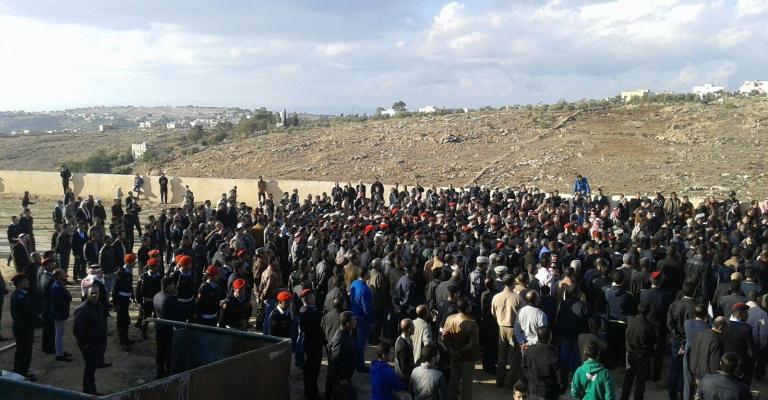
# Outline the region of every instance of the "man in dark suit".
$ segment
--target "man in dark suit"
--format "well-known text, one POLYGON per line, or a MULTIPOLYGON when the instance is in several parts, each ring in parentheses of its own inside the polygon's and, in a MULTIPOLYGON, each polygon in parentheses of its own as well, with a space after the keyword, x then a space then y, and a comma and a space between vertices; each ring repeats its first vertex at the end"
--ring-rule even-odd
POLYGON ((739 367, 739 357, 733 353, 726 353, 721 358, 719 363, 720 369, 715 373, 706 375, 701 379, 701 383, 699 389, 699 399, 704 400, 734 399, 737 400, 749 400, 753 399, 749 387, 738 379, 737 374, 739 367))
POLYGON ((621 400, 629 400, 631 392, 633 383, 635 387, 634 394, 634 399, 643 399, 645 387, 645 382, 648 377, 650 366, 650 359, 655 347, 657 341, 656 330, 654 326, 647 318, 650 308, 649 303, 641 302, 637 308, 638 313, 628 321, 626 333, 626 354, 627 366, 626 373, 622 389, 621 400))
POLYGON ((343 398, 357 398, 356 393, 353 385, 351 379, 356 369, 358 360, 357 353, 357 348, 353 336, 357 323, 353 313, 349 311, 344 311, 340 317, 340 327, 330 342, 329 347, 330 352, 329 356, 326 383, 326 399, 343 398))
POLYGON ((305 363, 303 371, 304 393, 305 398, 309 400, 319 399, 318 393, 317 380, 319 375, 322 357, 322 350, 326 341, 321 325, 321 314, 317 309, 315 303, 315 295, 311 289, 304 289, 300 294, 301 300, 303 305, 298 312, 299 325, 301 334, 300 339, 303 343, 303 349, 305 353, 305 363))
POLYGON ((754 350, 754 341, 751 326, 746 322, 748 317, 748 306, 744 303, 736 303, 731 308, 731 318, 728 323, 728 329, 723 335, 723 353, 733 353, 737 355, 739 359, 740 369, 737 373, 745 384, 749 385, 751 381, 753 369, 755 351, 754 350))
POLYGON ((538 341, 527 349, 523 355, 522 362, 522 367, 525 374, 527 376, 531 393, 535 396, 548 400, 558 399, 568 384, 563 379, 564 377, 560 370, 559 352, 557 348, 550 343, 552 335, 550 329, 545 326, 537 328, 537 335, 538 341))
MULTIPOLYGON (((153 300, 153 304, 155 312, 158 318, 168 320, 181 321, 185 318, 176 294, 176 285, 174 280, 170 277, 164 277, 161 282, 162 290, 156 294, 153 300)), ((156 336, 156 357, 157 371, 156 375, 157 379, 165 377, 170 374, 170 359, 172 348, 173 327, 165 324, 156 324, 155 328, 156 336)))
POLYGON ((85 362, 85 366, 83 380, 83 392, 87 394, 97 395, 95 380, 95 370, 100 367, 102 360, 101 346, 106 339, 107 331, 106 310, 100 298, 102 291, 97 285, 91 285, 87 290, 87 298, 74 312, 74 333, 77 343, 85 362))
POLYGON ((414 331, 414 325, 412 320, 405 318, 400 323, 400 331, 401 333, 396 340, 395 345, 395 368, 396 372, 405 383, 410 382, 411 373, 415 367, 414 356, 414 352, 412 338, 414 331))
POLYGON ((38 314, 35 308, 34 301, 27 291, 29 287, 29 280, 25 274, 17 274, 11 279, 16 288, 11 297, 11 312, 13 320, 12 329, 16 342, 16 346, 14 360, 14 372, 23 376, 32 381, 36 381, 36 376, 29 373, 29 367, 31 362, 32 350, 34 339, 34 331, 35 327, 38 322, 38 314))
POLYGON ((688 366, 698 387, 701 379, 706 375, 716 372, 719 366, 719 361, 723 353, 723 334, 728 330, 728 321, 723 317, 716 317, 712 328, 696 335, 691 346, 688 366))

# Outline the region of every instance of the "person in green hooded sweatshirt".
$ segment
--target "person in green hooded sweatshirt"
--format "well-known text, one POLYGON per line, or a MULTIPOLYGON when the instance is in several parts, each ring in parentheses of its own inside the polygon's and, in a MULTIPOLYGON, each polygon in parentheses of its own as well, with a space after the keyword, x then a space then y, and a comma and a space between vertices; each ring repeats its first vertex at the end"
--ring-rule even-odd
POLYGON ((597 361, 599 354, 599 349, 594 343, 588 343, 584 349, 584 354, 587 359, 574 373, 571 388, 571 395, 578 399, 589 400, 614 400, 616 397, 615 390, 611 376, 610 371, 597 361))

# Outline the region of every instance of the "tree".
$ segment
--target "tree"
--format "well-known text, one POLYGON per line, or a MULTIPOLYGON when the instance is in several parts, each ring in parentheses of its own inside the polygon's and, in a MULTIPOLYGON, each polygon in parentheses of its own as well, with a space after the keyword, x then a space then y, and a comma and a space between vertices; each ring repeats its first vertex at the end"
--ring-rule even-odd
POLYGON ((299 124, 299 119, 297 113, 294 113, 292 119, 291 126, 298 126, 299 124))
POLYGON ((385 111, 386 110, 382 107, 377 107, 376 110, 375 114, 376 116, 380 116, 383 111, 385 111))
POLYGON ((406 111, 406 104, 404 101, 400 100, 393 103, 392 108, 394 110, 400 112, 406 111))

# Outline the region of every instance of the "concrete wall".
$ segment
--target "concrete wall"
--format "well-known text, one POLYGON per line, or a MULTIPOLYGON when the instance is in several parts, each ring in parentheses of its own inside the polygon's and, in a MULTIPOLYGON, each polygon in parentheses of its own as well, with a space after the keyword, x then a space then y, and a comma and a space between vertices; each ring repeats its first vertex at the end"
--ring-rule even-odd
MULTIPOLYGON (((258 200, 258 179, 197 178, 169 176, 169 204, 182 204, 185 185, 189 185, 195 196, 195 202, 199 203, 207 199, 212 201, 215 206, 222 193, 227 193, 235 185, 238 189, 238 201, 244 201, 248 204, 256 204, 258 200)), ((33 195, 52 196, 63 196, 63 189, 59 172, 0 170, 0 193, 22 195, 26 189, 33 195)), ((125 196, 133 189, 134 175, 98 174, 85 174, 75 173, 69 182, 76 195, 86 197, 89 193, 105 201, 108 206, 114 198, 117 187, 121 187, 125 196)), ((276 201, 282 198, 284 192, 291 192, 297 188, 302 199, 308 194, 319 195, 325 192, 329 194, 335 182, 329 181, 310 181, 265 179, 267 183, 267 190, 272 193, 276 201)), ((142 200, 148 196, 150 202, 160 202, 158 176, 143 176, 145 183, 143 187, 142 200)), ((691 197, 691 202, 696 205, 704 201, 703 197, 691 197)), ((386 200, 393 185, 384 184, 386 200)), ((371 182, 365 181, 369 194, 371 182)), ((563 193, 562 197, 569 199, 571 195, 563 193)), ((613 201, 618 200, 619 196, 611 196, 613 201)), ((742 208, 747 207, 749 203, 742 203, 742 208)), ((341 180, 340 185, 344 186, 347 182, 341 180)), ((679 193, 681 199, 684 193, 679 193)), ((354 186, 358 182, 351 182, 354 186)))
MULTIPOLYGON (((169 204, 182 203, 185 185, 189 185, 194 194, 196 204, 209 198, 215 206, 222 193, 228 193, 233 186, 238 187, 238 201, 244 201, 250 205, 258 202, 258 179, 231 179, 176 177, 169 176, 169 204)), ((16 171, 0 170, 0 193, 15 194, 22 195, 27 189, 32 195, 51 196, 63 196, 63 189, 59 172, 25 171, 16 171)), ((110 204, 118 187, 122 188, 124 195, 133 189, 134 175, 98 174, 85 174, 75 173, 69 182, 77 197, 90 194, 105 201, 106 204, 110 204)), ((282 194, 297 188, 302 199, 308 194, 319 195, 325 192, 329 194, 335 182, 327 181, 309 181, 265 179, 268 191, 278 200, 282 198, 282 194)), ((143 176, 145 182, 143 187, 142 200, 147 196, 151 202, 160 202, 158 176, 143 176)), ((385 185, 385 194, 388 195, 391 185, 385 185)), ((370 192, 370 182, 366 182, 367 188, 370 192)), ((342 186, 348 182, 339 182, 342 186)))

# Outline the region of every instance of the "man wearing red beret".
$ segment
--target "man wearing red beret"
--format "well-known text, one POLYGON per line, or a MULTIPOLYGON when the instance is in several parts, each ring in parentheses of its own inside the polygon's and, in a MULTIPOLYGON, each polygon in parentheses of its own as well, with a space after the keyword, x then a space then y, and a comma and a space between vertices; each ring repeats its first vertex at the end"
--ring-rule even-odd
POLYGON ((251 304, 247 300, 244 291, 246 287, 246 280, 239 278, 234 281, 232 286, 233 291, 221 305, 221 309, 219 319, 219 326, 225 328, 241 330, 246 330, 248 321, 250 317, 252 310, 251 304))
POLYGON ((211 265, 206 269, 206 281, 199 288, 197 294, 197 305, 196 309, 197 317, 197 323, 209 326, 216 326, 219 315, 220 302, 225 298, 226 292, 226 288, 220 284, 220 272, 218 267, 211 265))
POLYGON ((138 281, 135 293, 135 299, 141 304, 138 320, 137 318, 136 327, 142 330, 142 339, 147 339, 147 333, 148 323, 144 320, 150 317, 154 317, 155 313, 153 301, 156 294, 160 292, 162 276, 157 270, 158 262, 157 258, 149 258, 146 263, 146 270, 140 277, 138 281))
POLYGON ((293 321, 291 310, 291 293, 285 291, 278 293, 277 298, 278 303, 276 307, 268 317, 270 326, 270 335, 278 337, 290 338, 293 321))
POLYGON ((183 318, 183 322, 194 322, 194 301, 198 286, 192 268, 193 258, 187 255, 181 255, 177 257, 178 269, 171 274, 171 277, 176 286, 178 301, 182 310, 183 318))

